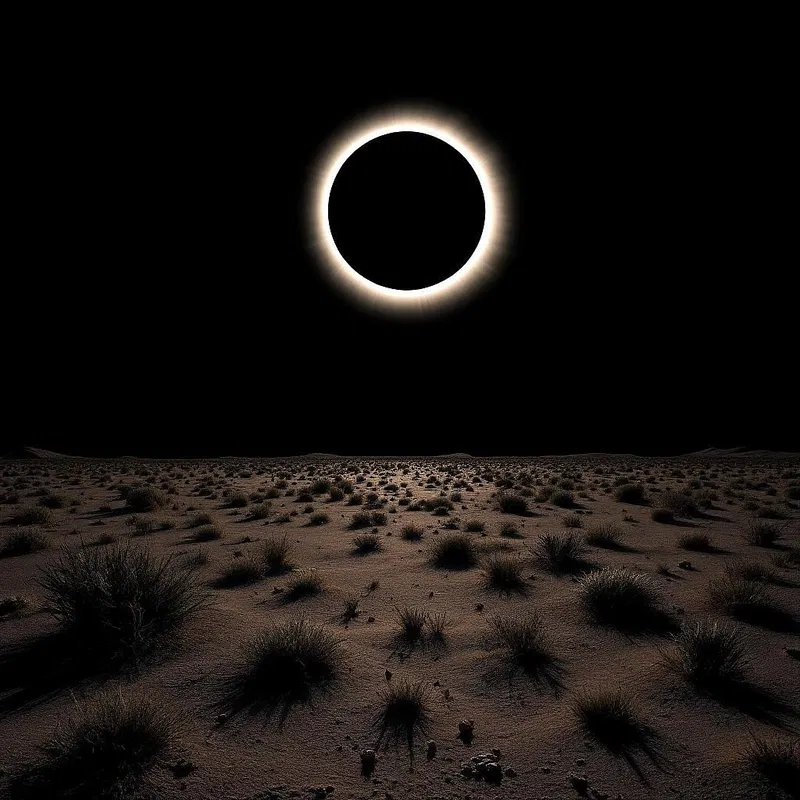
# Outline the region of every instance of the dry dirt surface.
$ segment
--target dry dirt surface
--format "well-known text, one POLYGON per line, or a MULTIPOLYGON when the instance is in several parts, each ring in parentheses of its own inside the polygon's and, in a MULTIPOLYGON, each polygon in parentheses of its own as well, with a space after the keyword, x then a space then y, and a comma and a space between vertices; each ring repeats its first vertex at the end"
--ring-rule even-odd
POLYGON ((37 459, 0 461, 0 797, 303 798, 696 798, 797 798, 798 730, 800 726, 800 458, 760 453, 659 459, 598 455, 525 459, 470 458, 364 459, 317 456, 288 459, 145 460, 37 459), (722 653, 740 669, 691 672, 717 633, 731 645, 722 653))

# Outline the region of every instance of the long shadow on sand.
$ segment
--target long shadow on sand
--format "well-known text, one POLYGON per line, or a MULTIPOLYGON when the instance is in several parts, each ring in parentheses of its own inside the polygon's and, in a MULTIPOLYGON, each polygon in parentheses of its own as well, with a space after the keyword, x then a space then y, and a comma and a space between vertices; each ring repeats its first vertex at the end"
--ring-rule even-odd
POLYGON ((118 671, 105 655, 87 650, 86 645, 67 633, 58 631, 5 649, 0 656, 0 717, 12 714, 25 708, 37 705, 62 692, 88 682, 101 681, 118 671))

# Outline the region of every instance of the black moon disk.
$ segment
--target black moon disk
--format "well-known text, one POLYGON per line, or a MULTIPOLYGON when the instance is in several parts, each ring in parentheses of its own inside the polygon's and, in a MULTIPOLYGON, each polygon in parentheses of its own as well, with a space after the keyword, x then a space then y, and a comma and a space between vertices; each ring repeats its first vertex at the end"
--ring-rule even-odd
POLYGON ((444 281, 463 267, 477 247, 482 235, 485 216, 485 202, 480 181, 467 159, 454 147, 432 135, 416 132, 392 132, 370 140, 351 154, 341 167, 332 184, 328 207, 328 218, 331 235, 338 251, 350 267, 363 277, 383 287, 399 290, 423 289, 444 281))

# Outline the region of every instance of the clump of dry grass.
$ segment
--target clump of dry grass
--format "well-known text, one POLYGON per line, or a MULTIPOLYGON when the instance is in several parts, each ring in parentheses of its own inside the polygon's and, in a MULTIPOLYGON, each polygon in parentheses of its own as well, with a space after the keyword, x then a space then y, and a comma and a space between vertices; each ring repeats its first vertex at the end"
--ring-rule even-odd
POLYGON ((585 566, 585 546, 580 536, 574 533, 543 533, 538 538, 533 548, 533 553, 537 560, 546 568, 555 573, 569 573, 582 570, 585 566))
POLYGON ((668 618, 664 611, 656 583, 649 575, 635 572, 625 568, 605 568, 582 576, 579 580, 580 600, 587 613, 598 623, 629 630, 642 630, 655 627, 668 627, 668 618))
POLYGON ((800 742, 796 739, 788 739, 774 738, 766 739, 752 735, 745 754, 747 760, 754 769, 770 782, 776 785, 793 797, 797 797, 800 784, 800 742))
POLYGON ((429 561, 433 566, 444 569, 465 569, 475 566, 478 561, 477 550, 473 538, 464 533, 448 533, 437 537, 432 542, 429 553, 429 561))
POLYGON ((0 544, 0 558, 7 558, 31 554, 49 548, 49 540, 45 534, 38 529, 28 529, 24 530, 18 529, 5 536, 0 544))
POLYGON ((285 535, 280 538, 274 537, 268 537, 264 542, 261 548, 261 559, 266 568, 266 572, 271 575, 277 575, 288 571, 293 568, 292 547, 288 540, 288 536, 285 535))
POLYGON ((664 658, 667 664, 690 681, 700 686, 712 688, 720 684, 731 684, 742 681, 748 660, 744 637, 739 629, 727 623, 706 620, 685 626, 673 639, 674 645, 673 649, 664 653, 664 658))
POLYGON ((82 647, 105 654, 113 659, 139 655, 150 649, 161 635, 176 630, 192 615, 207 604, 208 598, 188 572, 170 557, 162 559, 155 556, 147 549, 127 545, 100 549, 94 548, 74 550, 62 547, 59 560, 44 567, 39 584, 44 592, 47 606, 65 631, 80 641, 82 647))
POLYGON ((571 703, 571 709, 583 730, 614 752, 623 752, 637 746, 643 745, 649 737, 650 731, 639 716, 633 696, 619 688, 598 687, 581 691, 574 696, 571 703))
POLYGON ((409 756, 413 763, 413 747, 416 738, 426 738, 430 728, 429 690, 423 681, 410 681, 403 678, 391 682, 381 697, 381 706, 373 721, 373 726, 379 728, 379 743, 388 737, 397 743, 403 739, 408 747, 409 756))
POLYGON ((44 748, 50 759, 42 766, 16 778, 15 785, 21 796, 53 797, 110 798, 128 797, 135 793, 148 772, 167 757, 173 750, 182 726, 179 716, 163 703, 144 696, 126 697, 118 690, 108 690, 81 706, 58 726, 52 739, 44 748))
POLYGON ((525 588, 525 582, 522 575, 524 563, 516 554, 497 552, 485 559, 483 568, 484 580, 487 588, 493 589, 509 595, 513 592, 524 593, 525 588))

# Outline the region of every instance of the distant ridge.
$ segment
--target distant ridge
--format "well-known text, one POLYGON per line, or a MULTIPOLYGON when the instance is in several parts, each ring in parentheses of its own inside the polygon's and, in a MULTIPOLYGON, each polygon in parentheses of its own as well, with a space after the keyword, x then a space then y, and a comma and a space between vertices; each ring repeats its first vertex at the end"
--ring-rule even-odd
POLYGON ((2 459, 60 459, 81 458, 78 456, 71 456, 40 448, 26 446, 22 446, 2 454, 2 459))

